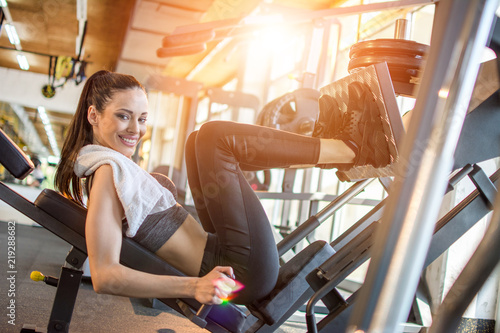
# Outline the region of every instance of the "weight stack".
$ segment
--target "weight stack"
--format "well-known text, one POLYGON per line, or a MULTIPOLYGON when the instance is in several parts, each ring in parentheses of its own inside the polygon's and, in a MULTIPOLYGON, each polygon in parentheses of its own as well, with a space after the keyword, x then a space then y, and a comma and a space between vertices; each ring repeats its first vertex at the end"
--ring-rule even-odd
POLYGON ((409 40, 401 39, 377 39, 357 43, 352 46, 349 53, 350 62, 349 60, 348 70, 351 74, 356 72, 371 65, 379 63, 386 62, 388 66, 394 88, 396 94, 408 97, 416 97, 416 87, 419 83, 421 74, 425 64, 425 58, 430 46, 409 40))

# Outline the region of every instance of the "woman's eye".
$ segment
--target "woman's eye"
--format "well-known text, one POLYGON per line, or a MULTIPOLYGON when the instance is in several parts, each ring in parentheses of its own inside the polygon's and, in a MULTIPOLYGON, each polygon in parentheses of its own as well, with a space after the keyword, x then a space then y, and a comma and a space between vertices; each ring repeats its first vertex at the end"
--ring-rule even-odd
POLYGON ((139 122, 144 123, 148 122, 147 121, 147 118, 139 118, 139 122))
POLYGON ((125 114, 120 114, 119 113, 118 118, 125 120, 128 120, 129 118, 129 116, 125 114))

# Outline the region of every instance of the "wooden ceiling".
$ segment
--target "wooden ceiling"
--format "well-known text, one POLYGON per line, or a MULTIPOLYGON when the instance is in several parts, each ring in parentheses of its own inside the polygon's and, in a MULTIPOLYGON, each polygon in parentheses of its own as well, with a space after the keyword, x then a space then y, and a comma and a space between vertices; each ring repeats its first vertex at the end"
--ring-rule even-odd
MULTIPOLYGON (((77 57, 79 47, 76 43, 79 27, 76 15, 76 0, 8 0, 8 7, 13 21, 21 41, 21 46, 27 56, 31 71, 37 73, 48 74, 50 57, 48 55, 77 57)), ((89 62, 88 69, 89 74, 101 69, 114 69, 120 55, 126 31, 134 6, 135 0, 121 0, 117 1, 103 0, 92 0, 88 2, 87 15, 88 24, 83 46, 85 50, 81 59, 89 62)), ((13 49, 4 31, 0 37, 0 67, 19 69, 16 57, 17 52, 3 48, 13 49)))
MULTIPOLYGON (((160 68, 166 75, 182 77, 188 74, 204 56, 203 52, 197 55, 172 58, 157 58, 156 51, 161 45, 162 38, 170 33, 178 26, 245 16, 251 13, 263 0, 197 0, 193 1, 171 0, 87 0, 87 26, 81 59, 89 62, 86 73, 88 76, 100 69, 117 70, 121 61, 125 65, 160 68)), ((7 0, 9 11, 21 41, 21 46, 27 57, 32 72, 48 74, 49 68, 49 59, 48 55, 78 57, 79 45, 75 44, 79 29, 76 15, 77 0, 7 0)), ((322 9, 337 6, 346 1, 308 0, 276 0, 272 5, 295 8, 322 9)), ((17 53, 9 42, 5 32, 0 35, 0 67, 19 69, 16 57, 17 53)))

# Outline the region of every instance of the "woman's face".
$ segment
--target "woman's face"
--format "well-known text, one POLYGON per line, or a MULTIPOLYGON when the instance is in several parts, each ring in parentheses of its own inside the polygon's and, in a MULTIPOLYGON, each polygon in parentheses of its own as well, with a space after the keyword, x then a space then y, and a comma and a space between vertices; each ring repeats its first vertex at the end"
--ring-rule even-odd
POLYGON ((119 91, 114 93, 111 100, 100 114, 94 106, 90 106, 88 112, 88 119, 93 128, 94 140, 94 144, 98 144, 115 150, 130 158, 134 152, 138 142, 144 135, 146 131, 146 126, 148 103, 146 95, 143 90, 138 88, 119 91))

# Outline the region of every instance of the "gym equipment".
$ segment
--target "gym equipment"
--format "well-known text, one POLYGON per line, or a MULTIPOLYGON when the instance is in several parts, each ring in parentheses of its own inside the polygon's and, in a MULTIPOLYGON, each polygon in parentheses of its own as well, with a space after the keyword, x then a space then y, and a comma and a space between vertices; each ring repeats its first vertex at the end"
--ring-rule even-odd
MULTIPOLYGON (((374 232, 379 226, 379 221, 373 221, 351 241, 315 271, 308 275, 307 279, 315 291, 315 294, 308 303, 306 317, 309 332, 321 332, 344 331, 347 327, 347 320, 351 312, 351 307, 356 300, 357 291, 345 300, 336 289, 345 278, 363 263, 370 258, 370 253, 374 240, 374 232), (329 315, 324 318, 317 324, 314 315, 314 306, 321 299, 329 310, 329 315)), ((484 183, 487 184, 472 193, 438 222, 429 253, 426 260, 425 268, 431 263, 478 221, 489 212, 491 208, 481 194, 484 190, 490 188, 492 183, 498 184, 500 176, 500 169, 484 183)), ((472 166, 467 165, 460 177, 461 178, 467 175, 472 179, 479 178, 483 180, 488 179, 482 170, 476 165, 472 166)), ((332 247, 336 248, 336 242, 331 242, 332 247)), ((458 180, 452 179, 450 184, 458 180)))
MULTIPOLYGON (((314 295, 308 303, 306 317, 309 332, 343 332, 347 327, 347 321, 352 310, 352 305, 356 301, 357 291, 345 300, 337 290, 338 284, 363 263, 370 258, 370 253, 374 240, 374 232, 379 225, 379 221, 374 221, 357 235, 347 246, 343 247, 333 256, 314 272, 308 275, 307 279, 315 291, 314 295), (317 324, 314 315, 314 306, 321 299, 329 310, 329 315, 324 318, 317 324)), ((474 180, 478 178, 484 181, 485 185, 480 186, 458 205, 450 211, 438 222, 428 255, 425 264, 425 268, 436 259, 477 222, 489 212, 492 208, 487 200, 481 195, 485 190, 494 189, 493 183, 497 185, 500 177, 500 169, 488 179, 480 167, 467 165, 460 177, 467 175, 474 180)), ((459 179, 453 179, 450 183, 456 181, 459 179)), ((330 244, 335 248, 335 242, 330 244)))
MULTIPOLYGON (((347 113, 350 100, 348 85, 358 81, 370 89, 376 104, 379 109, 380 117, 386 138, 387 145, 392 159, 391 163, 385 167, 381 168, 376 168, 370 165, 360 166, 354 167, 346 171, 338 170, 337 175, 341 181, 346 181, 393 176, 395 172, 394 167, 398 159, 398 147, 401 143, 404 134, 404 130, 395 95, 393 88, 388 66, 386 63, 379 63, 362 69, 346 77, 332 83, 320 89, 322 96, 320 100, 329 95, 339 106, 334 110, 325 106, 319 112, 337 112, 343 115, 347 113)), ((320 119, 332 119, 334 118, 324 114, 320 119)))
MULTIPOLYGON (((397 176, 391 188, 392 194, 382 220, 389 221, 387 227, 381 228, 374 246, 374 252, 365 282, 351 319, 351 324, 363 330, 378 330, 377 326, 393 331, 398 323, 405 320, 412 303, 434 227, 439 212, 441 200, 447 186, 446 175, 452 170, 453 156, 464 120, 479 67, 478 61, 489 38, 489 31, 495 18, 494 12, 498 5, 498 0, 468 0, 466 7, 462 1, 439 1, 434 19, 436 27, 431 38, 433 46, 430 50, 413 112, 412 124, 405 138, 405 148, 402 156, 409 166, 397 176), (410 236, 413 242, 404 242, 410 236)), ((497 140, 491 140, 492 145, 497 140)))
MULTIPOLYGON (((436 259, 458 239, 482 218, 493 209, 493 203, 500 180, 500 168, 488 178, 477 163, 500 156, 500 145, 494 144, 500 135, 500 129, 496 125, 500 120, 500 114, 498 110, 500 103, 500 96, 498 91, 466 116, 455 154, 455 162, 452 170, 457 170, 449 180, 448 191, 453 189, 460 180, 468 176, 477 188, 446 214, 437 222, 432 240, 424 266, 425 268, 436 259)), ((336 289, 345 278, 364 262, 370 258, 370 253, 374 240, 374 231, 378 228, 382 210, 388 199, 385 199, 342 235, 329 244, 337 252, 316 270, 308 275, 307 280, 316 292, 307 305, 306 318, 309 332, 344 332, 347 328, 348 320, 352 311, 352 305, 357 299, 358 291, 345 300, 336 289), (320 299, 327 307, 330 313, 316 324, 314 313, 315 305, 320 299)), ((301 225, 301 227, 309 232, 317 226, 311 224, 307 226, 301 225)), ((303 236, 299 234, 297 238, 303 236)))
POLYGON ((425 56, 428 52, 430 46, 409 40, 401 39, 377 39, 359 42, 353 45, 350 50, 349 55, 350 60, 348 66, 349 73, 355 73, 361 69, 377 63, 386 62, 388 66, 394 88, 396 94, 415 98, 414 89, 419 82, 419 78, 425 64, 425 56))
POLYGON ((314 128, 314 124, 318 116, 319 111, 318 100, 320 96, 320 92, 314 89, 306 88, 301 88, 277 98, 266 104, 259 114, 257 120, 257 124, 264 126, 300 134, 311 136, 314 128))

